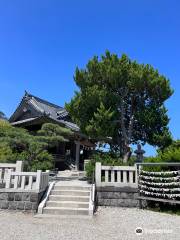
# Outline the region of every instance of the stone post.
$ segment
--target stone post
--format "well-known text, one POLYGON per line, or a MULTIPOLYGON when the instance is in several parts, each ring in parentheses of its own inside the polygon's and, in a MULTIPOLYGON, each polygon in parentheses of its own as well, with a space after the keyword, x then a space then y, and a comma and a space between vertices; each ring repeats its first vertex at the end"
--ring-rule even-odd
POLYGON ((23 162, 21 161, 17 161, 16 164, 16 170, 14 171, 18 172, 22 172, 23 170, 23 162))
POLYGON ((40 192, 41 184, 41 175, 42 171, 41 170, 37 170, 36 184, 36 190, 39 190, 40 192))
POLYGON ((47 184, 48 186, 49 182, 49 176, 50 170, 46 170, 46 173, 48 173, 47 184))
POLYGON ((95 176, 96 186, 99 187, 101 186, 101 162, 96 162, 95 176))
POLYGON ((139 174, 138 176, 139 173, 137 164, 135 164, 135 170, 136 168, 135 173, 135 181, 137 185, 138 188, 138 184, 139 178, 138 180, 139 174))
POLYGON ((5 180, 5 188, 9 189, 11 185, 11 175, 12 169, 8 169, 7 176, 5 180))

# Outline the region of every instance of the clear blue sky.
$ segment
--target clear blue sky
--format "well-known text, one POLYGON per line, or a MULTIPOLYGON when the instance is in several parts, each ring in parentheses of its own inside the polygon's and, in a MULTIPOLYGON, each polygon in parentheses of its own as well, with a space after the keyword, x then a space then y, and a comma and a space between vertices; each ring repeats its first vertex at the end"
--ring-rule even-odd
MULTIPOLYGON (((171 119, 170 126, 174 138, 180 138, 180 132, 180 59, 180 1, 176 0, 105 0, 32 0, 28 1, 20 0, 10 0, 6 1, 0 1, 0 108, 8 117, 14 111, 22 96, 26 90, 40 97, 61 105, 70 100, 73 95, 76 88, 73 79, 74 70, 76 66, 83 67, 92 56, 103 54, 106 49, 118 54, 126 53, 133 59, 135 59, 141 63, 147 63, 151 64, 170 79, 171 85, 175 91, 174 95, 167 101, 168 113, 171 119)), ((146 146, 147 154, 153 154, 153 149, 146 146)))

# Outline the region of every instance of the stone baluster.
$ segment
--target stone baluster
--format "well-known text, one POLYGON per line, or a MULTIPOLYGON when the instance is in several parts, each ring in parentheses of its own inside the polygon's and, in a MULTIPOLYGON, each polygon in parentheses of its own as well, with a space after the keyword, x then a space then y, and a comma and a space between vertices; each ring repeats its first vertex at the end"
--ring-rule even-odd
POLYGON ((9 169, 7 174, 6 179, 5 188, 9 189, 11 186, 11 175, 12 169, 9 169))

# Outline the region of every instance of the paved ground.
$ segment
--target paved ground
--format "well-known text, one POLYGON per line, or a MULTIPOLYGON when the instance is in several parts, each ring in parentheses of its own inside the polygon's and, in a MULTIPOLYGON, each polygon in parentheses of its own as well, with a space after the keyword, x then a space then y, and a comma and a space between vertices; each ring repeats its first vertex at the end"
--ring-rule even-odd
POLYGON ((0 240, 107 240, 113 240, 115 239, 120 240, 143 239, 147 240, 151 239, 156 240, 162 239, 163 240, 180 240, 180 216, 171 215, 144 210, 123 208, 99 208, 97 214, 92 218, 87 217, 79 218, 62 217, 36 218, 30 214, 0 211, 0 240), (143 231, 142 235, 138 236, 134 233, 137 227, 142 227, 143 231))

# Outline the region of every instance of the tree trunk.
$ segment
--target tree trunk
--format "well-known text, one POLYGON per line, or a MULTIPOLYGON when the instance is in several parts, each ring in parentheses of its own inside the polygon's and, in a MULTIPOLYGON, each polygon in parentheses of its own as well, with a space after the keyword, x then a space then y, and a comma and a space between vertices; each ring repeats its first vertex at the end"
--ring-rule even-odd
POLYGON ((131 150, 129 150, 125 152, 123 158, 123 163, 127 163, 127 162, 131 156, 132 153, 131 150))
POLYGON ((131 156, 132 152, 131 151, 131 147, 130 149, 129 144, 126 144, 124 150, 123 159, 123 163, 127 163, 127 162, 131 156))
POLYGON ((124 140, 123 159, 123 163, 127 163, 127 162, 131 156, 132 153, 130 148, 129 145, 131 142, 133 132, 134 122, 134 97, 132 97, 131 100, 130 117, 129 123, 128 124, 128 128, 127 125, 125 123, 125 115, 126 109, 125 111, 124 101, 122 100, 121 99, 120 106, 121 111, 120 116, 120 120, 122 132, 122 135, 124 140))

